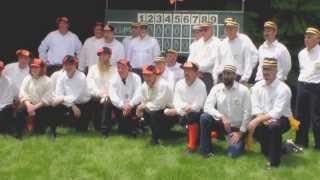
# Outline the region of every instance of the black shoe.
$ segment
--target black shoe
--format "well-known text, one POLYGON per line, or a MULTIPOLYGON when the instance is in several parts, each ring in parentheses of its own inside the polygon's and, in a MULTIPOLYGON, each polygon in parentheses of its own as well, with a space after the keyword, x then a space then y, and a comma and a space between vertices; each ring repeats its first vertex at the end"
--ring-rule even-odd
POLYGON ((192 154, 197 150, 193 150, 188 147, 184 150, 185 155, 186 154, 192 154))
POLYGON ((57 133, 56 135, 56 130, 54 129, 50 129, 50 134, 49 132, 50 139, 54 141, 56 139, 57 133))
POLYGON ((214 155, 211 151, 210 153, 203 153, 202 156, 204 159, 208 159, 214 157, 214 155))

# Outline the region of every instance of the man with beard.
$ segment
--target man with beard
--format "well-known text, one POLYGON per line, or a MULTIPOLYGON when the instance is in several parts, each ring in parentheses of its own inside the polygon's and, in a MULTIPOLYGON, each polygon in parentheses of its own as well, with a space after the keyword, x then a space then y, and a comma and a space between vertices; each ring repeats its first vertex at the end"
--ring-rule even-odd
POLYGON ((236 67, 232 65, 225 65, 224 68, 222 78, 223 76, 223 83, 220 83, 213 87, 208 97, 204 106, 204 112, 200 118, 200 147, 201 153, 205 159, 211 156, 213 152, 211 141, 211 131, 214 130, 220 135, 226 135, 228 142, 228 151, 227 149, 228 156, 234 158, 241 154, 244 150, 244 142, 247 130, 247 125, 250 119, 251 111, 250 94, 249 90, 246 86, 239 84, 236 80, 236 67))

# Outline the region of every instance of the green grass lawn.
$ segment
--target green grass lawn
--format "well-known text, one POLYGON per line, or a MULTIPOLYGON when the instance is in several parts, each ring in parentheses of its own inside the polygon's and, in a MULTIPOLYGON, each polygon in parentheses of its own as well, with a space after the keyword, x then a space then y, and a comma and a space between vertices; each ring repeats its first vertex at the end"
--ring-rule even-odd
MULTIPOLYGON (((60 128, 57 140, 53 142, 46 136, 26 135, 22 141, 19 141, 10 136, 0 135, 0 180, 15 179, 30 179, 34 180, 51 179, 88 179, 92 180, 99 179, 199 179, 255 179, 259 180, 268 179, 319 179, 320 165, 320 154, 311 148, 307 149, 301 154, 291 154, 283 157, 281 167, 276 169, 268 170, 265 167, 266 161, 263 156, 259 153, 259 148, 257 144, 254 145, 253 150, 236 159, 231 159, 226 156, 225 151, 226 143, 221 141, 215 141, 216 147, 216 156, 208 159, 203 159, 198 153, 191 155, 187 155, 183 153, 185 146, 185 139, 181 139, 174 141, 165 141, 157 146, 152 146, 148 145, 149 139, 149 135, 143 135, 135 139, 113 133, 107 138, 103 138, 100 134, 93 132, 83 134, 75 133, 73 130, 60 128)), ((292 137, 294 133, 288 133, 286 137, 292 137)))

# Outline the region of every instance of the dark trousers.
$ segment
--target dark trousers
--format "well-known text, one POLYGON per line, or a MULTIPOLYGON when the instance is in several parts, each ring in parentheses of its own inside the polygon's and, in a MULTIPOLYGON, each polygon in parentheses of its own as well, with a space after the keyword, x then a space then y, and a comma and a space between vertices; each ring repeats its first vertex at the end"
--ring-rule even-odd
POLYGON ((115 115, 116 120, 118 124, 118 128, 121 133, 129 134, 133 132, 136 132, 138 127, 139 121, 138 116, 137 118, 135 114, 136 110, 136 107, 132 108, 131 112, 126 116, 124 116, 122 110, 118 108, 114 107, 113 110, 113 111, 115 115))
MULTIPOLYGON (((201 153, 206 154, 212 152, 211 132, 214 130, 218 132, 219 135, 228 135, 228 133, 226 132, 223 124, 222 121, 218 121, 214 119, 211 115, 207 113, 203 113, 200 118, 200 149, 201 153)), ((245 136, 242 136, 240 140, 235 144, 230 144, 229 142, 228 149, 228 154, 233 157, 237 156, 238 155, 244 151, 244 142, 245 136)), ((240 132, 239 128, 233 127, 231 127, 231 132, 240 132)))
MULTIPOLYGON (((33 131, 36 133, 45 133, 45 131, 47 127, 50 116, 50 107, 44 106, 42 107, 41 107, 35 111, 35 116, 31 118, 33 118, 33 122, 34 126, 33 131)), ((26 106, 25 105, 21 105, 17 110, 16 113, 16 122, 15 124, 17 132, 18 135, 22 135, 23 131, 25 130, 28 117, 29 117, 26 106)))
POLYGON ((100 98, 93 98, 90 102, 90 112, 93 113, 93 121, 95 129, 103 133, 108 133, 111 131, 113 122, 112 121, 112 114, 113 106, 109 100, 106 102, 102 104, 100 102, 100 98))
POLYGON ((144 111, 143 115, 145 120, 150 126, 152 133, 152 139, 157 140, 161 138, 165 138, 168 134, 170 129, 174 124, 174 120, 173 119, 164 115, 163 110, 159 110, 157 111, 144 111))
POLYGON ((200 78, 204 83, 205 84, 207 93, 209 93, 211 89, 213 86, 213 78, 211 73, 203 72, 201 77, 200 75, 200 78))
POLYGON ((13 109, 12 105, 7 105, 9 106, 5 106, 0 112, 0 133, 8 133, 13 132, 14 128, 14 122, 13 113, 13 109))
POLYGON ((55 132, 56 127, 61 125, 65 125, 73 127, 78 131, 88 131, 89 119, 88 113, 89 111, 88 107, 89 105, 90 104, 87 103, 83 104, 77 104, 77 106, 80 110, 81 112, 81 116, 78 120, 75 116, 71 107, 67 107, 63 105, 59 105, 51 109, 51 117, 52 117, 49 121, 49 125, 55 132))
POLYGON ((179 120, 180 124, 183 126, 185 126, 189 124, 190 123, 198 123, 199 125, 200 121, 200 118, 201 112, 191 112, 185 115, 180 117, 179 120))
POLYGON ((281 152, 282 140, 282 134, 289 130, 290 127, 289 122, 287 117, 281 117, 281 118, 267 125, 261 124, 256 127, 253 137, 258 140, 261 146, 261 152, 268 158, 271 165, 272 166, 278 166, 280 163, 280 159, 282 151, 281 152))
POLYGON ((49 77, 55 72, 60 70, 61 68, 62 70, 62 65, 48 65, 47 68, 47 74, 49 77))
POLYGON ((316 149, 320 149, 320 84, 316 84, 308 83, 298 82, 297 94, 296 103, 296 110, 295 108, 296 118, 300 121, 300 125, 299 129, 296 134, 296 143, 299 145, 306 147, 308 146, 309 142, 308 134, 310 126, 312 123, 314 137, 315 141, 315 147, 316 149))

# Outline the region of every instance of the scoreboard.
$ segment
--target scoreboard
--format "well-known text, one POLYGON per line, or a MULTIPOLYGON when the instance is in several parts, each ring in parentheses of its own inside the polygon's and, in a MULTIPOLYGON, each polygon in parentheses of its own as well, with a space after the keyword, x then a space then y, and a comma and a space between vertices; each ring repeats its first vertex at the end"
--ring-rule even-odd
POLYGON ((237 19, 240 25, 240 32, 243 28, 243 13, 240 11, 181 11, 137 10, 112 10, 108 9, 110 10, 106 10, 106 22, 114 26, 115 30, 114 29, 115 37, 120 41, 126 36, 130 35, 131 27, 131 22, 147 22, 149 34, 157 39, 161 48, 162 53, 163 52, 170 48, 174 48, 178 51, 180 55, 187 55, 189 52, 189 45, 193 42, 192 35, 192 26, 197 25, 203 22, 210 22, 213 24, 215 35, 220 38, 224 37, 223 25, 223 21, 225 17, 231 16, 237 19))

